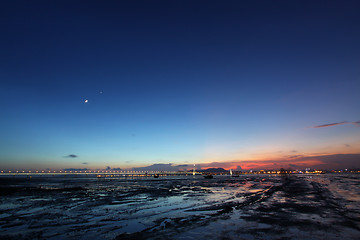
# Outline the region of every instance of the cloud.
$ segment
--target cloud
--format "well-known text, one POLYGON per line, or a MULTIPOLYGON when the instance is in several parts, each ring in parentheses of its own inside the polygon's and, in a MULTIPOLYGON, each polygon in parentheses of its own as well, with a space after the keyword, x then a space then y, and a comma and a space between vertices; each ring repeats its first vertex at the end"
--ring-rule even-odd
POLYGON ((86 165, 90 163, 87 162, 83 162, 82 164, 86 165))
POLYGON ((185 168, 189 166, 187 165, 178 165, 175 167, 185 167, 185 168))
POLYGON ((299 165, 295 164, 289 164, 289 167, 299 169, 300 167, 300 169, 304 167, 304 166, 299 165))
POLYGON ((333 154, 331 155, 313 156, 309 156, 303 157, 296 159, 296 163, 301 163, 301 165, 307 165, 310 167, 317 169, 328 169, 326 170, 335 169, 341 169, 348 168, 350 169, 355 168, 359 168, 360 166, 360 154, 333 154))
POLYGON ((143 167, 134 168, 131 170, 138 171, 175 171, 184 170, 188 170, 193 168, 193 166, 189 165, 180 165, 174 166, 170 163, 168 164, 154 164, 149 166, 143 167))
POLYGON ((300 158, 298 157, 303 157, 303 155, 291 155, 287 156, 287 158, 291 159, 300 158))
POLYGON ((309 127, 312 128, 317 128, 328 127, 340 125, 346 124, 350 123, 345 121, 343 122, 333 123, 320 125, 309 127))
POLYGON ((341 125, 348 124, 352 124, 356 126, 360 127, 360 121, 351 122, 345 121, 341 122, 326 124, 319 125, 308 127, 311 128, 318 128, 329 127, 341 125))
POLYGON ((66 156, 63 157, 68 158, 76 158, 79 156, 74 154, 70 154, 66 156))

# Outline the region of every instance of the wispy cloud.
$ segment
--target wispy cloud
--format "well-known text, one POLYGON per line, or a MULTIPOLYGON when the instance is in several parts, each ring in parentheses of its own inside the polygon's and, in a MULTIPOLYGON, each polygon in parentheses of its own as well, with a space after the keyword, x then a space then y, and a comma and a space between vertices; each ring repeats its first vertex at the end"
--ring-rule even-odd
POLYGON ((340 125, 347 124, 349 123, 345 121, 343 122, 334 123, 326 124, 318 125, 310 127, 311 128, 317 128, 328 127, 340 125))
POLYGON ((63 157, 68 158, 76 158, 79 156, 74 154, 70 154, 66 156, 63 157))
POLYGON ((293 159, 301 157, 302 157, 304 156, 299 154, 297 155, 290 155, 286 157, 289 159, 293 159))
POLYGON ((86 165, 90 164, 88 162, 83 162, 82 164, 86 165))
POLYGON ((352 124, 356 126, 360 127, 360 121, 351 122, 345 121, 341 122, 333 123, 318 125, 309 127, 310 128, 317 128, 330 127, 340 125, 348 124, 352 124))

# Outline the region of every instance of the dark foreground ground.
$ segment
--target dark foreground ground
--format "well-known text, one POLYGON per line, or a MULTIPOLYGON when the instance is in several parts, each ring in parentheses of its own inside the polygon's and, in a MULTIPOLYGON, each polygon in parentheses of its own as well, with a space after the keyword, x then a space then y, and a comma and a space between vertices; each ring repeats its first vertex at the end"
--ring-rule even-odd
POLYGON ((157 178, 115 178, 109 179, 81 176, 34 176, 30 179, 25 177, 0 177, 0 239, 174 239, 342 239, 360 239, 360 175, 346 175, 326 174, 324 175, 293 175, 289 176, 267 175, 242 175, 237 178, 226 176, 216 176, 212 179, 205 179, 201 176, 163 177, 157 178))

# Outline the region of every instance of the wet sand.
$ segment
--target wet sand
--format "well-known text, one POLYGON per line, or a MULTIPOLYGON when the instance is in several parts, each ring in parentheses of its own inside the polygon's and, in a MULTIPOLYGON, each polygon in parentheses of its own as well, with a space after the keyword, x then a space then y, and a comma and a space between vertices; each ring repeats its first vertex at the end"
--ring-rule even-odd
POLYGON ((288 176, 270 175, 242 175, 237 178, 226 176, 216 176, 212 179, 205 179, 201 176, 184 176, 152 178, 148 177, 130 178, 105 178, 70 176, 34 176, 30 179, 25 177, 0 177, 0 239, 343 239, 360 239, 360 175, 350 175, 324 174, 322 175, 292 175, 288 176))

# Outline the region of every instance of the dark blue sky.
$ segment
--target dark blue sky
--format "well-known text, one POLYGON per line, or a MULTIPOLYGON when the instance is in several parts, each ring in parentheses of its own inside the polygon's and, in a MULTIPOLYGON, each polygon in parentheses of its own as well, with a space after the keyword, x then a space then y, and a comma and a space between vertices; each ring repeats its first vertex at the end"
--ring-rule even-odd
POLYGON ((0 163, 5 168, 26 168, 37 165, 51 167, 79 167, 96 168, 110 165, 114 167, 130 167, 161 163, 205 163, 214 161, 261 160, 268 157, 283 158, 280 153, 296 151, 304 155, 346 153, 357 153, 360 146, 359 130, 354 123, 320 129, 307 129, 311 126, 346 121, 360 121, 360 48, 359 1, 2 1, 0 9, 1 39, 0 69, 1 87, 0 163), (77 158, 64 158, 73 153, 77 158))

